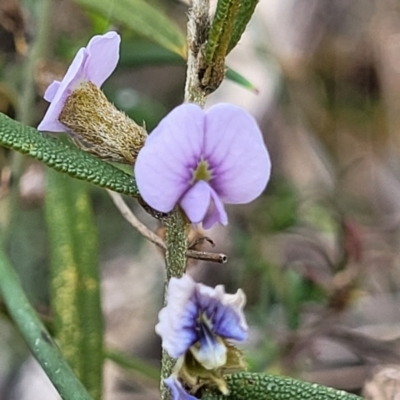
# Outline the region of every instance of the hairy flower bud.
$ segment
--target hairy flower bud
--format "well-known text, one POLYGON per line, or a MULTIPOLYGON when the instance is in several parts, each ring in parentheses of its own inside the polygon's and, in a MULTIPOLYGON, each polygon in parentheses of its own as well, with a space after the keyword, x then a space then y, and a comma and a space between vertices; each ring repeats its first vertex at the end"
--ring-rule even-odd
POLYGON ((80 84, 71 94, 67 99, 61 112, 58 119, 61 123, 67 127, 74 137, 85 150, 103 159, 133 165, 139 151, 142 148, 147 137, 147 133, 145 129, 137 124, 109 102, 103 92, 94 84, 89 81, 80 84))

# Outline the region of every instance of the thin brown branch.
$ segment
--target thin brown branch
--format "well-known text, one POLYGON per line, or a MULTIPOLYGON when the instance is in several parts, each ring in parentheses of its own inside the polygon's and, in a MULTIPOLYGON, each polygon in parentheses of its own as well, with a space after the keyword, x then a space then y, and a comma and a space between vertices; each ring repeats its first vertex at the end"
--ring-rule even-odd
POLYGON ((228 260, 227 256, 223 253, 218 253, 206 252, 194 250, 187 250, 186 255, 189 258, 201 260, 206 261, 214 262, 222 264, 226 264, 228 260))
POLYGON ((115 192, 108 190, 107 191, 114 203, 117 208, 121 213, 121 214, 140 234, 153 243, 159 247, 165 250, 166 246, 162 238, 157 235, 149 229, 141 222, 140 222, 127 205, 123 199, 122 196, 115 192))
MULTIPOLYGON (((117 208, 120 212, 123 217, 144 237, 160 248, 164 250, 166 249, 166 245, 162 238, 153 232, 145 225, 137 219, 137 218, 127 205, 120 194, 109 190, 107 191, 114 203, 117 208)), ((227 256, 222 253, 216 253, 206 252, 194 250, 187 250, 186 255, 188 257, 194 259, 224 264, 227 262, 227 256)))

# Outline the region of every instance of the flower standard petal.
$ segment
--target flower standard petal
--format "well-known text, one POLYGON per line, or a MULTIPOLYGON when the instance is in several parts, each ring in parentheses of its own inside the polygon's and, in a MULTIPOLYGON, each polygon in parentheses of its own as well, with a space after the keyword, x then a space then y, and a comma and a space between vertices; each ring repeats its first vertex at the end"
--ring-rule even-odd
POLYGON ((206 118, 204 156, 208 161, 213 172, 213 179, 209 182, 223 202, 233 204, 250 202, 260 195, 269 180, 271 164, 269 156, 260 131, 254 118, 241 108, 230 104, 218 104, 207 111, 206 118))
POLYGON ((80 83, 90 81, 100 87, 112 72, 115 68, 118 58, 120 38, 118 34, 114 32, 110 32, 104 35, 98 35, 92 38, 87 47, 79 50, 61 82, 56 81, 51 84, 46 91, 44 98, 51 103, 43 119, 37 128, 40 130, 58 132, 62 132, 66 131, 66 127, 60 123, 58 119, 61 112, 67 99, 80 83))
POLYGON ((86 49, 88 55, 84 70, 85 78, 99 87, 101 87, 105 80, 109 77, 116 67, 119 59, 120 35, 112 31, 100 36, 101 35, 94 36, 90 41, 86 49))
POLYGON ((202 152, 204 133, 204 114, 200 107, 190 104, 184 104, 174 109, 167 115, 147 138, 145 145, 139 153, 135 166, 134 171, 138 187, 143 198, 149 205, 158 211, 165 212, 170 212, 191 186, 192 172, 196 167, 202 152))

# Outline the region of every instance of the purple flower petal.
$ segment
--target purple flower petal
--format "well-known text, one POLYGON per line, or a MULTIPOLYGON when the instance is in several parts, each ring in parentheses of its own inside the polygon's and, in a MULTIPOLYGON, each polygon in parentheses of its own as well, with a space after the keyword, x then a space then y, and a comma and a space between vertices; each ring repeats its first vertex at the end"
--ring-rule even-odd
POLYGON ((142 197, 153 208, 162 212, 170 212, 178 202, 192 223, 202 222, 206 230, 218 222, 225 226, 228 220, 223 203, 244 203, 252 201, 264 190, 270 175, 270 160, 260 131, 255 121, 247 112, 236 106, 225 104, 214 106, 206 113, 196 105, 186 103, 176 108, 162 120, 158 126, 148 138, 144 147, 140 152, 135 167, 135 176, 142 197))
POLYGON ((186 392, 179 381, 172 375, 163 381, 167 385, 171 392, 172 396, 172 400, 198 400, 197 398, 193 396, 186 392))
POLYGON ((178 358, 184 354, 197 339, 197 334, 195 330, 195 324, 197 308, 193 301, 196 285, 192 278, 188 275, 184 275, 181 279, 171 278, 168 289, 168 293, 167 306, 162 309, 159 314, 159 322, 156 326, 155 330, 162 339, 162 346, 172 358, 178 358))
POLYGON ((260 195, 269 180, 271 164, 269 156, 263 141, 261 133, 253 117, 239 107, 229 104, 219 104, 207 110, 206 117, 204 157, 209 162, 213 172, 214 179, 209 182, 223 202, 233 204, 250 202, 260 195))
POLYGON ((198 181, 184 194, 180 202, 181 206, 192 223, 199 223, 203 221, 203 228, 208 229, 218 222, 223 225, 227 225, 228 219, 223 204, 214 190, 204 181, 198 181))
POLYGON ((56 80, 52 82, 47 88, 44 95, 44 99, 49 102, 53 101, 54 98, 60 86, 61 82, 57 80, 56 80))
POLYGON ((191 222, 194 223, 200 223, 203 219, 210 205, 211 195, 212 188, 204 181, 198 181, 195 185, 190 188, 183 196, 180 202, 180 204, 191 222))
POLYGON ((112 72, 114 69, 118 60, 120 37, 116 32, 109 32, 104 35, 99 35, 92 38, 87 47, 79 50, 61 82, 57 81, 53 82, 47 89, 44 97, 51 103, 43 119, 37 129, 44 131, 62 132, 66 131, 66 127, 58 121, 59 116, 67 99, 73 91, 82 82, 90 81, 100 87, 112 72))
POLYGON ((89 43, 86 50, 88 54, 87 60, 84 67, 85 78, 100 88, 104 82, 116 68, 119 58, 119 50, 121 38, 116 32, 109 32, 101 36, 94 36, 89 43))
POLYGON ((244 315, 243 310, 246 300, 245 293, 240 289, 234 294, 226 294, 223 285, 218 285, 213 289, 200 283, 196 285, 199 307, 210 319, 213 326, 213 330, 217 335, 227 339, 242 341, 246 339, 248 327, 244 315))
POLYGON ((134 170, 137 183, 142 197, 150 206, 159 211, 164 212, 170 212, 191 186, 192 173, 200 159, 203 145, 204 113, 199 107, 192 104, 184 104, 174 109, 164 118, 147 139, 145 145, 139 153, 134 170))
POLYGON ((78 52, 68 70, 61 83, 59 83, 57 92, 54 94, 54 88, 51 84, 49 88, 50 91, 45 93, 45 97, 52 97, 52 100, 48 109, 43 119, 39 125, 37 130, 59 132, 66 132, 66 127, 57 120, 64 106, 66 100, 78 83, 79 79, 81 79, 83 75, 83 64, 86 58, 85 49, 81 48, 78 52))
POLYGON ((204 218, 203 225, 204 229, 208 229, 218 222, 225 226, 228 224, 228 218, 224 206, 216 192, 211 188, 211 201, 207 213, 204 218))

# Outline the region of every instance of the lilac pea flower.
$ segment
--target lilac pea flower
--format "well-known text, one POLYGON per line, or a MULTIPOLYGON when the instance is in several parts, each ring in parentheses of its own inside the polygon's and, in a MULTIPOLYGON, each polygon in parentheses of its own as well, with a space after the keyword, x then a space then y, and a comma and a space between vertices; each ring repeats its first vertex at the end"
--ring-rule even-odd
POLYGON ((47 88, 44 96, 45 100, 51 103, 43 119, 39 125, 37 130, 59 132, 65 132, 67 129, 58 119, 61 112, 67 99, 76 88, 83 82, 90 82, 100 87, 111 74, 114 70, 119 60, 119 54, 120 36, 115 32, 108 32, 107 34, 94 36, 89 42, 87 47, 79 50, 61 82, 56 80, 47 88))
POLYGON ((192 223, 202 223, 206 230, 218 222, 225 226, 228 220, 223 203, 232 204, 248 203, 258 197, 264 189, 269 179, 271 166, 270 159, 259 128, 254 118, 241 108, 230 104, 218 104, 205 111, 193 104, 184 104, 174 109, 164 118, 147 139, 145 145, 139 153, 135 166, 135 176, 142 198, 154 209, 161 212, 170 212, 178 202, 192 223))
POLYGON ((172 400, 198 400, 197 398, 187 393, 184 389, 181 384, 177 379, 177 378, 172 375, 163 381, 167 385, 171 392, 172 396, 172 400))
POLYGON ((219 285, 214 289, 194 281, 189 275, 185 274, 181 279, 173 278, 169 281, 167 306, 159 312, 159 322, 156 327, 156 332, 162 337, 162 346, 172 358, 181 358, 189 349, 201 365, 209 370, 218 368, 226 364, 227 348, 224 340, 244 341, 247 337, 247 325, 243 312, 243 308, 245 304, 245 294, 239 289, 235 295, 226 294, 223 286, 219 285))

